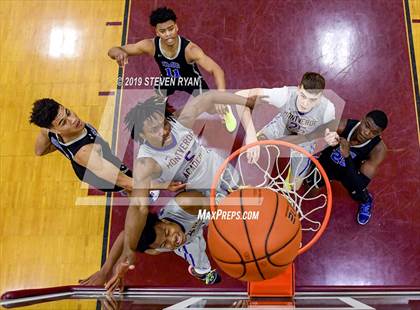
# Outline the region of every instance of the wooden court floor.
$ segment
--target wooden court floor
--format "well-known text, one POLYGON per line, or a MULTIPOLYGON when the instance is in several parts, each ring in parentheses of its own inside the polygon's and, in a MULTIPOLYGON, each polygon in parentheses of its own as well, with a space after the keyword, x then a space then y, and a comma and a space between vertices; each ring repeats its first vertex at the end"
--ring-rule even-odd
MULTIPOLYGON (((39 158, 34 155, 33 148, 38 129, 28 124, 28 117, 32 103, 36 98, 51 97, 76 111, 80 117, 97 127, 107 139, 111 139, 112 120, 115 98, 111 96, 98 96, 98 92, 115 90, 118 67, 106 57, 108 48, 121 42, 122 26, 106 26, 106 22, 123 22, 125 0, 102 1, 98 0, 84 1, 2 1, 0 5, 1 72, 0 77, 1 128, 0 133, 1 184, 0 229, 0 293, 9 290, 38 287, 56 286, 76 283, 79 278, 87 275, 100 267, 104 219, 104 198, 95 206, 75 206, 76 198, 87 196, 87 191, 75 177, 67 160, 59 154, 52 154, 39 158), (68 43, 62 51, 51 45, 51 38, 56 34, 69 35, 68 43)), ((420 0, 410 0, 410 7, 416 57, 420 58, 420 0)), ((418 59, 417 64, 417 77, 420 73, 418 59)))

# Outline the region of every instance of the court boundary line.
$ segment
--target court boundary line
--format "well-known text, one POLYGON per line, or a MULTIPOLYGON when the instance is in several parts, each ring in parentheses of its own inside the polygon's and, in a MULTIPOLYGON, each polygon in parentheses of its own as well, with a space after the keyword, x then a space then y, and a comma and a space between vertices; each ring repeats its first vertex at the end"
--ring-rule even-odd
MULTIPOLYGON (((112 211, 112 193, 107 193, 106 196, 105 212, 104 225, 104 229, 102 245, 101 266, 103 266, 106 260, 107 256, 110 239, 110 230, 112 211)), ((111 149, 114 154, 116 154, 116 149, 118 137, 119 127, 119 118, 121 106, 122 90, 122 83, 121 85, 117 82, 117 85, 115 97, 114 116, 112 133, 111 144, 111 149)), ((121 41, 121 45, 125 45, 127 41, 128 30, 129 24, 129 13, 131 5, 131 0, 125 0, 124 13, 122 36, 121 41)), ((124 71, 124 67, 118 67, 118 74, 117 81, 123 78, 124 71)))
POLYGON ((414 106, 416 113, 416 124, 417 126, 418 142, 420 146, 420 126, 419 122, 420 116, 420 99, 419 80, 417 74, 417 67, 415 57, 414 41, 413 36, 411 17, 409 5, 409 0, 403 0, 403 4, 405 19, 406 33, 406 37, 408 45, 408 54, 410 63, 411 77, 414 99, 414 106))

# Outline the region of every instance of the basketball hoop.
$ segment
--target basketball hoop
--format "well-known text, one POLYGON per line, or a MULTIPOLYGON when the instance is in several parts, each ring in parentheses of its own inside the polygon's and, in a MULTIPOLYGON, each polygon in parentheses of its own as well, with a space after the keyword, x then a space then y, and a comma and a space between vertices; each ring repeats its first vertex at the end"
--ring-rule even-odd
POLYGON ((244 146, 237 150, 228 157, 219 168, 213 180, 210 197, 210 208, 215 213, 217 209, 217 203, 228 195, 223 191, 216 192, 216 188, 227 188, 228 192, 232 192, 240 188, 247 187, 268 188, 283 195, 298 214, 300 219, 304 237, 298 254, 302 254, 315 244, 326 229, 330 217, 332 206, 332 194, 330 182, 324 170, 316 158, 303 148, 287 142, 274 140, 266 140, 252 143, 244 146), (255 163, 249 163, 246 154, 253 147, 260 147, 260 157, 255 163), (231 181, 235 179, 231 174, 231 169, 225 169, 230 165, 234 166, 239 175, 239 180, 231 181), (313 196, 312 191, 322 184, 324 191, 313 196))

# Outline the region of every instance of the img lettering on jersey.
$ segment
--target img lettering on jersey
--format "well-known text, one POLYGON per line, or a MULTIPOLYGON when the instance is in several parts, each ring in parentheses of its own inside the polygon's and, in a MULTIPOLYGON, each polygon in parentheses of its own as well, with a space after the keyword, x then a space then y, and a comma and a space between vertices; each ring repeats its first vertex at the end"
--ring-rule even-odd
MULTIPOLYGON (((346 165, 344 157, 343 157, 339 148, 337 148, 333 150, 330 156, 331 160, 342 167, 346 167, 346 165)), ((357 155, 353 152, 350 149, 350 155, 353 160, 357 155)))
POLYGON ((309 118, 306 118, 294 113, 288 112, 290 111, 288 111, 282 112, 282 116, 285 120, 287 124, 287 128, 290 132, 294 132, 299 134, 303 134, 306 132, 305 128, 312 127, 316 125, 317 121, 313 119, 309 118))
POLYGON ((170 169, 177 165, 181 160, 185 159, 186 155, 188 157, 187 153, 191 147, 194 139, 194 134, 191 132, 186 135, 178 145, 173 158, 171 158, 168 162, 166 166, 169 170, 170 169))

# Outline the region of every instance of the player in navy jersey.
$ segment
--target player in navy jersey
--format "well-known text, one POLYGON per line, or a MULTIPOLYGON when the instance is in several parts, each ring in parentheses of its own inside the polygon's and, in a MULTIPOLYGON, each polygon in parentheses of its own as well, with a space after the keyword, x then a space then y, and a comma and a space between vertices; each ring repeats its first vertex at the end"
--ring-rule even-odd
MULTIPOLYGON (((114 47, 109 50, 108 54, 111 58, 116 60, 119 65, 123 66, 128 63, 128 56, 145 55, 153 56, 159 67, 161 75, 160 83, 156 86, 157 92, 162 96, 169 96, 176 91, 184 91, 196 96, 209 89, 208 85, 200 73, 199 66, 209 73, 213 75, 218 90, 225 90, 225 82, 224 73, 220 66, 212 59, 204 53, 199 46, 185 38, 178 35, 178 28, 174 11, 166 7, 162 7, 153 11, 150 16, 150 24, 155 27, 156 37, 151 39, 145 39, 133 44, 129 44, 119 47, 114 47)), ((230 107, 222 105, 216 105, 217 112, 222 115, 227 129, 231 133, 236 129, 237 123, 230 107)))
MULTIPOLYGON (((379 166, 385 158, 387 151, 386 145, 381 138, 381 134, 387 126, 388 122, 387 116, 383 111, 377 110, 373 110, 366 115, 361 121, 350 119, 344 119, 339 122, 337 132, 329 132, 326 136, 326 140, 331 146, 322 151, 318 159, 325 170, 330 180, 339 180, 347 190, 353 199, 360 203, 357 215, 357 222, 362 225, 367 224, 371 218, 373 205, 373 198, 367 189, 368 185, 377 172, 379 166)), ((311 186, 313 180, 308 180, 311 186)))
MULTIPOLYGON (((109 145, 99 134, 95 128, 81 120, 74 112, 60 104, 53 99, 48 98, 44 98, 34 102, 33 108, 30 117, 30 122, 42 128, 35 142, 35 154, 41 156, 58 150, 70 160, 74 171, 78 178, 100 190, 107 192, 112 192, 125 190, 131 192, 133 185, 132 173, 112 152, 109 145)), ((169 188, 176 191, 184 185, 172 183, 169 188)), ((155 183, 153 187, 160 187, 165 188, 167 184, 161 184, 155 183)), ((152 191, 151 196, 157 199, 158 191, 152 191)))

